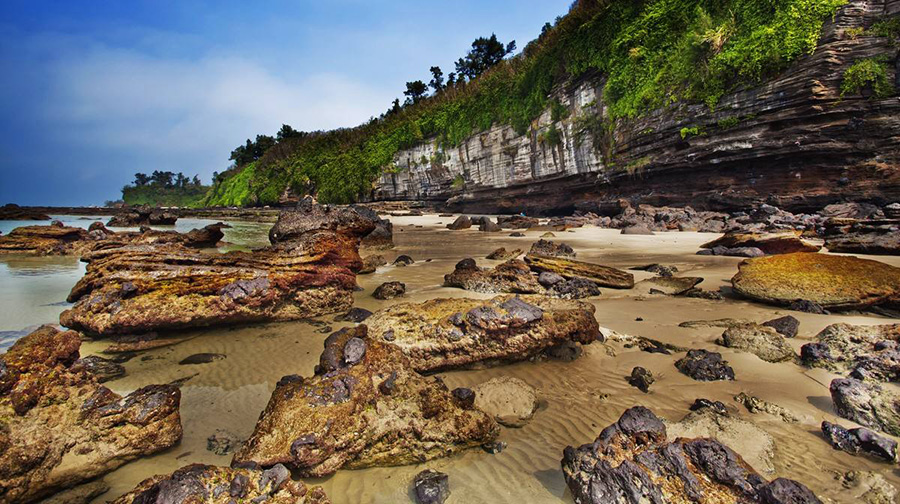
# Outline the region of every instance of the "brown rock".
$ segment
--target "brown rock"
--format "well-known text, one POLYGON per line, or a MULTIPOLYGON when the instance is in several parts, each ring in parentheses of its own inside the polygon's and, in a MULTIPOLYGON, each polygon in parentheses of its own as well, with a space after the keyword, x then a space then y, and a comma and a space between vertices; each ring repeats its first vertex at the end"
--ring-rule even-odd
POLYGON ((724 247, 729 249, 740 248, 757 248, 768 254, 785 254, 797 252, 817 252, 821 247, 809 243, 802 240, 797 233, 754 233, 732 232, 700 246, 705 249, 713 249, 717 247, 724 247))
POLYGON ((454 271, 444 277, 444 286, 460 288, 476 292, 489 293, 519 293, 526 294, 543 292, 543 288, 532 274, 528 266, 522 261, 518 259, 512 259, 490 269, 479 268, 473 259, 468 258, 457 263, 454 271))
POLYGON ((44 326, 16 342, 0 360, 0 501, 14 504, 30 502, 105 474, 131 460, 166 449, 180 440, 182 433, 179 413, 180 393, 176 387, 167 385, 150 385, 123 397, 98 384, 93 374, 76 362, 79 356, 80 338, 74 331, 61 332, 50 326, 44 326))
POLYGON ((567 278, 581 277, 592 281, 603 287, 629 289, 634 287, 634 279, 633 275, 624 271, 605 266, 568 259, 534 255, 525 255, 525 261, 532 270, 538 272, 551 272, 567 278))
POLYGON ((283 464, 293 467, 303 476, 325 476, 339 469, 410 464, 450 455, 465 449, 479 446, 496 438, 499 428, 491 417, 480 410, 464 408, 441 381, 424 377, 415 372, 409 361, 397 347, 367 336, 367 327, 362 325, 334 333, 326 339, 325 347, 314 377, 282 381, 274 392, 252 435, 235 456, 234 463, 239 464, 254 462, 266 467, 283 464), (364 346, 362 356, 355 347, 364 346))
POLYGON ((511 251, 507 251, 504 247, 500 247, 485 257, 486 259, 493 260, 504 260, 504 261, 515 258, 524 253, 521 249, 516 249, 511 251))

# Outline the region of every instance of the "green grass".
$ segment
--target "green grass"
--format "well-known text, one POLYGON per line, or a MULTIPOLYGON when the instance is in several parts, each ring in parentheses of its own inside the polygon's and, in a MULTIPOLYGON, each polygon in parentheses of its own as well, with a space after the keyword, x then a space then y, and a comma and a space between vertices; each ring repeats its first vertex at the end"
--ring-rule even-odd
POLYGON ((565 119, 571 111, 548 96, 555 85, 590 72, 607 77, 602 93, 606 115, 583 109, 575 120, 576 131, 593 133, 595 146, 608 164, 613 164, 615 129, 621 122, 679 102, 704 103, 714 109, 722 96, 736 88, 752 86, 815 49, 822 26, 847 0, 580 0, 545 35, 527 45, 522 54, 496 66, 472 82, 452 88, 391 115, 354 128, 318 133, 274 147, 256 163, 232 171, 212 189, 208 203, 242 205, 275 203, 286 186, 302 192, 315 192, 322 202, 349 203, 369 194, 383 169, 390 167, 396 152, 434 138, 442 151, 458 145, 470 136, 497 124, 511 125, 520 135, 532 130, 535 119, 549 107, 553 121, 565 119))
POLYGON ((856 62, 844 72, 841 87, 841 96, 860 94, 865 88, 872 88, 873 96, 879 98, 886 98, 896 93, 896 89, 889 77, 887 63, 882 58, 868 58, 856 62))

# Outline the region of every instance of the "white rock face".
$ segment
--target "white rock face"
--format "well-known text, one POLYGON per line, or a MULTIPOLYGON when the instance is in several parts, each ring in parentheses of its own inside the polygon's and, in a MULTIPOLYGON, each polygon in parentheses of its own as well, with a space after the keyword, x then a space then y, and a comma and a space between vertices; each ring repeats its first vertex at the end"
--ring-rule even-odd
POLYGON ((602 171, 603 166, 600 154, 593 147, 593 140, 588 133, 579 133, 576 118, 581 115, 594 112, 600 97, 600 89, 595 87, 598 83, 585 81, 574 88, 556 91, 555 96, 569 111, 568 118, 553 123, 550 110, 544 111, 525 135, 518 135, 511 126, 497 124, 488 130, 470 137, 461 145, 441 151, 436 138, 432 138, 413 148, 400 151, 395 155, 392 169, 385 172, 376 184, 375 198, 423 200, 441 198, 480 188, 503 188, 550 178, 602 171), (559 132, 560 142, 554 146, 547 139, 547 133, 552 126, 559 132))

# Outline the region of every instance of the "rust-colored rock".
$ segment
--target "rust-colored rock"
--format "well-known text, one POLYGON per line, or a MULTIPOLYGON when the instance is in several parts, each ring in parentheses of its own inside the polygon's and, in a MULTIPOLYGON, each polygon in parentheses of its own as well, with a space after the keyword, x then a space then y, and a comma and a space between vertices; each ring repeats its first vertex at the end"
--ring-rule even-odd
POLYGON ((89 230, 61 225, 27 226, 16 228, 5 236, 0 236, 0 254, 7 253, 34 255, 84 255, 94 251, 117 248, 128 245, 155 245, 178 244, 198 248, 214 247, 224 236, 221 223, 208 225, 200 229, 194 229, 186 233, 154 230, 114 232, 109 230, 100 222, 91 225, 89 230))
POLYGON ((770 255, 800 252, 818 252, 821 247, 807 242, 801 239, 799 233, 756 233, 732 232, 700 246, 705 249, 713 249, 717 247, 723 247, 731 249, 738 248, 757 248, 770 255))
POLYGON ((367 336, 366 325, 342 330, 328 337, 314 376, 305 378, 294 375, 283 378, 277 386, 252 435, 235 455, 233 464, 257 463, 265 468, 280 464, 293 467, 303 476, 326 476, 339 469, 411 464, 449 455, 495 440, 500 428, 490 416, 456 397, 441 381, 419 375, 400 348, 367 336))
POLYGON ((590 280, 603 287, 622 289, 630 289, 634 287, 634 276, 627 272, 615 268, 558 257, 552 257, 529 254, 525 256, 525 261, 532 270, 538 272, 548 272, 555 273, 565 278, 581 277, 590 280))
POLYGON ((854 309, 900 302, 900 269, 880 262, 848 256, 839 256, 815 253, 793 253, 746 260, 739 265, 739 271, 732 279, 732 284, 736 292, 749 298, 773 304, 786 305, 798 300, 809 301, 828 309, 854 309))
POLYGON ((432 372, 447 369, 524 360, 557 346, 569 344, 589 344, 599 337, 599 327, 594 315, 594 306, 587 303, 549 298, 542 296, 511 296, 507 295, 488 300, 456 298, 430 300, 422 303, 402 303, 379 311, 366 320, 371 338, 378 340, 384 340, 401 349, 410 360, 414 369, 420 372, 432 372))
POLYGON ((352 306, 352 292, 356 285, 355 274, 362 265, 358 252, 359 238, 374 229, 376 223, 352 208, 333 209, 310 204, 297 211, 283 213, 269 235, 274 245, 251 252, 206 253, 179 245, 155 246, 130 246, 94 252, 83 257, 88 263, 86 274, 71 291, 68 299, 76 305, 61 315, 60 321, 64 326, 99 335, 145 333, 163 329, 172 330, 193 327, 263 321, 293 320, 346 311, 352 306))
POLYGON ((102 475, 131 460, 163 450, 179 441, 182 434, 179 411, 180 393, 177 387, 168 385, 151 385, 133 392, 124 398, 99 384, 92 373, 78 362, 80 341, 79 335, 72 331, 61 332, 50 326, 43 326, 15 343, 0 359, 0 501, 14 504, 30 502, 102 475))
POLYGON ((111 504, 144 504, 191 503, 224 504, 239 502, 265 502, 269 504, 331 504, 321 487, 310 487, 299 481, 292 480, 288 469, 283 466, 277 466, 265 471, 247 469, 219 467, 200 464, 192 464, 179 469, 168 475, 160 475, 149 478, 140 483, 131 491, 115 500, 111 504))

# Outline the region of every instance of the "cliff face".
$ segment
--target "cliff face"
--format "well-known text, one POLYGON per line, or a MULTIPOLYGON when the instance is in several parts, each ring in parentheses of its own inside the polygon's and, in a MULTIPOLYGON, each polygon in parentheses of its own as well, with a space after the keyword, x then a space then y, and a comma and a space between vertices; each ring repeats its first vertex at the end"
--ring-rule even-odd
POLYGON ((888 61, 890 81, 900 88, 900 60, 896 43, 860 30, 888 17, 900 17, 900 0, 850 0, 823 29, 815 52, 796 61, 789 69, 757 86, 724 96, 713 110, 702 104, 676 104, 635 119, 618 121, 613 128, 604 125, 603 76, 587 76, 556 89, 553 95, 568 113, 545 111, 533 124, 528 133, 519 136, 510 126, 498 125, 471 137, 457 147, 440 150, 435 139, 396 154, 393 169, 378 179, 374 195, 377 200, 424 200, 466 212, 493 212, 566 213, 576 208, 604 213, 620 198, 656 205, 684 205, 712 209, 736 209, 762 200, 794 211, 813 210, 834 202, 848 200, 887 204, 900 200, 900 98, 875 98, 868 88, 859 95, 840 96, 845 71, 857 62, 876 56, 888 61), (590 117, 601 117, 591 126, 590 117))

